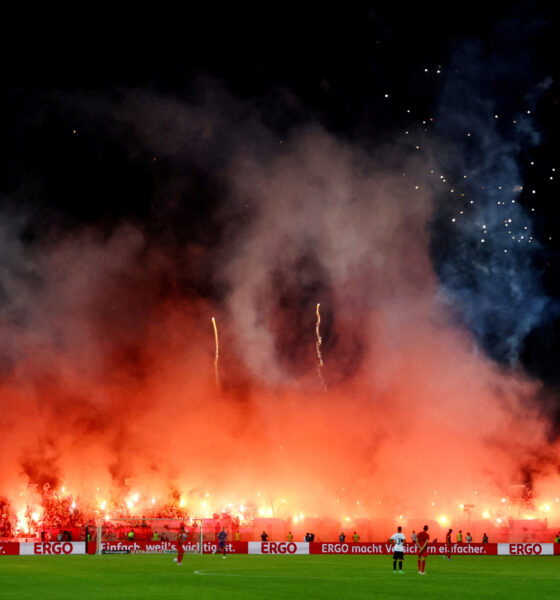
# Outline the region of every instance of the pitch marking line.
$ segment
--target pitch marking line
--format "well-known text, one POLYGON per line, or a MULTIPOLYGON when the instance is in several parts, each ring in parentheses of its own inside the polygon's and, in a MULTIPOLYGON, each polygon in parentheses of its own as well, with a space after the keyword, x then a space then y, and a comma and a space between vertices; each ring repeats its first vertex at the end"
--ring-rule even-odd
POLYGON ((365 577, 361 576, 341 577, 307 576, 308 575, 302 576, 282 573, 269 575, 260 575, 240 573, 236 573, 214 572, 209 569, 203 569, 192 572, 196 575, 207 576, 229 577, 252 578, 271 578, 294 579, 313 579, 322 580, 329 579, 338 580, 342 579, 353 580, 370 580, 375 577, 377 577, 384 575, 380 572, 378 573, 372 572, 370 577, 365 577))

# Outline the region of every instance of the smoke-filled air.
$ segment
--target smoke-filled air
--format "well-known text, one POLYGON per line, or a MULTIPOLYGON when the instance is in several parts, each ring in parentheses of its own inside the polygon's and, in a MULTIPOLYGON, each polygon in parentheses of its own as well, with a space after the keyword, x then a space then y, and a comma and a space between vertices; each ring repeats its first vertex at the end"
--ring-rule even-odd
MULTIPOLYGON (((416 519, 450 523, 472 505, 472 519, 543 518, 559 522, 559 447, 537 397, 542 388, 517 362, 518 340, 541 318, 547 301, 529 267, 538 239, 504 252, 499 185, 518 224, 531 226, 526 210, 512 201, 524 185, 514 159, 527 136, 512 141, 492 123, 477 123, 472 102, 464 116, 475 137, 486 127, 477 162, 450 136, 396 135, 364 148, 312 121, 281 136, 265 123, 256 107, 227 93, 218 83, 201 80, 201 96, 191 102, 153 91, 121 90, 119 100, 61 94, 56 101, 88 113, 92 122, 126 133, 126 152, 148 154, 173 166, 178 173, 153 189, 157 223, 131 218, 67 228, 61 223, 30 243, 22 233, 37 216, 22 209, 1 216, 1 379, 0 494, 8 498, 21 520, 29 509, 40 517, 44 486, 71 497, 76 508, 101 517, 147 514, 152 508, 177 502, 199 517, 225 513, 247 520, 256 516, 300 520, 311 516, 350 524, 363 517, 392 525, 416 519), (165 219, 181 219, 181 194, 196 194, 190 169, 213 173, 212 218, 203 235, 181 238, 166 229, 165 219), (489 348, 487 331, 499 316, 504 329, 503 344, 489 348), (451 196, 447 175, 461 177, 461 188, 451 196)), ((451 91, 443 93, 441 113, 450 114, 451 91)))

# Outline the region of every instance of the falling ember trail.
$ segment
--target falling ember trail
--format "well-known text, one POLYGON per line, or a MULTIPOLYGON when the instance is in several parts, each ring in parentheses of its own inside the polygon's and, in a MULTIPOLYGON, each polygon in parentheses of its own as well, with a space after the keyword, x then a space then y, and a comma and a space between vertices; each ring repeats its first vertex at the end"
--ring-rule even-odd
POLYGON ((218 363, 219 359, 219 343, 217 326, 216 321, 214 317, 212 317, 212 322, 214 331, 215 341, 215 360, 214 364, 215 368, 215 375, 216 385, 219 389, 220 386, 219 375, 218 363))
POLYGON ((321 347, 322 339, 320 335, 320 324, 321 320, 320 315, 320 303, 317 303, 316 310, 317 319, 316 326, 316 334, 317 340, 316 345, 316 349, 318 360, 318 375, 322 385, 325 390, 327 389, 322 373, 322 368, 324 364, 321 353, 321 347))

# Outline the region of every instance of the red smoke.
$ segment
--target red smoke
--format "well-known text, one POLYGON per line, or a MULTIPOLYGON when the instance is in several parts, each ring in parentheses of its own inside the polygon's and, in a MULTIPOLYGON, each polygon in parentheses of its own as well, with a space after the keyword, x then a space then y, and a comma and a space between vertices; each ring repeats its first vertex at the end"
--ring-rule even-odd
POLYGON ((541 505, 549 504, 554 518, 556 477, 551 466, 559 452, 547 442, 547 424, 531 401, 539 387, 520 373, 504 372, 477 351, 471 334, 456 323, 430 264, 427 227, 432 208, 423 165, 409 164, 386 171, 364 156, 317 131, 300 136, 282 156, 260 161, 252 155, 241 156, 228 172, 232 189, 223 213, 234 214, 238 203, 248 204, 249 226, 229 224, 209 273, 202 265, 210 252, 189 246, 171 255, 134 225, 122 225, 109 235, 87 229, 48 244, 33 256, 14 255, 37 279, 12 293, 21 316, 0 324, 10 366, 1 378, 2 416, 0 491, 18 508, 38 500, 26 486, 33 483, 69 489, 78 502, 93 508, 138 496, 130 512, 167 500, 175 490, 195 515, 251 507, 263 515, 345 518, 435 519, 460 515, 460 504, 475 504, 473 519, 524 516, 521 507, 506 509, 500 499, 531 473, 537 497, 532 515, 542 516, 541 505), (318 293, 328 291, 328 299, 309 293, 288 306, 279 300, 307 284, 297 257, 310 254, 324 276, 318 293), (181 288, 181 282, 202 272, 227 284, 225 299, 214 303, 181 288), (315 303, 321 302, 323 328, 324 390, 317 376, 315 303), (213 315, 220 334, 219 388, 215 380, 213 315))

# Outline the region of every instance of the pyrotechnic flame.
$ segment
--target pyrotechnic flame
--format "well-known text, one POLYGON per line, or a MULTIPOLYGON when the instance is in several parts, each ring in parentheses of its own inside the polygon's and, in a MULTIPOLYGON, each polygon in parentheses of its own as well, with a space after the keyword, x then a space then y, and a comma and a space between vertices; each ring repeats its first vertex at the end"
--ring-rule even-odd
POLYGON ((220 388, 218 363, 219 359, 219 344, 218 331, 216 321, 214 317, 211 318, 212 322, 214 331, 215 343, 215 363, 214 361, 216 386, 220 388))
POLYGON ((322 385, 325 390, 327 389, 322 373, 322 368, 324 364, 321 352, 321 348, 322 340, 320 333, 320 324, 321 320, 320 315, 320 303, 317 303, 316 308, 317 321, 316 322, 316 335, 317 339, 316 344, 316 349, 318 360, 318 375, 322 385))

